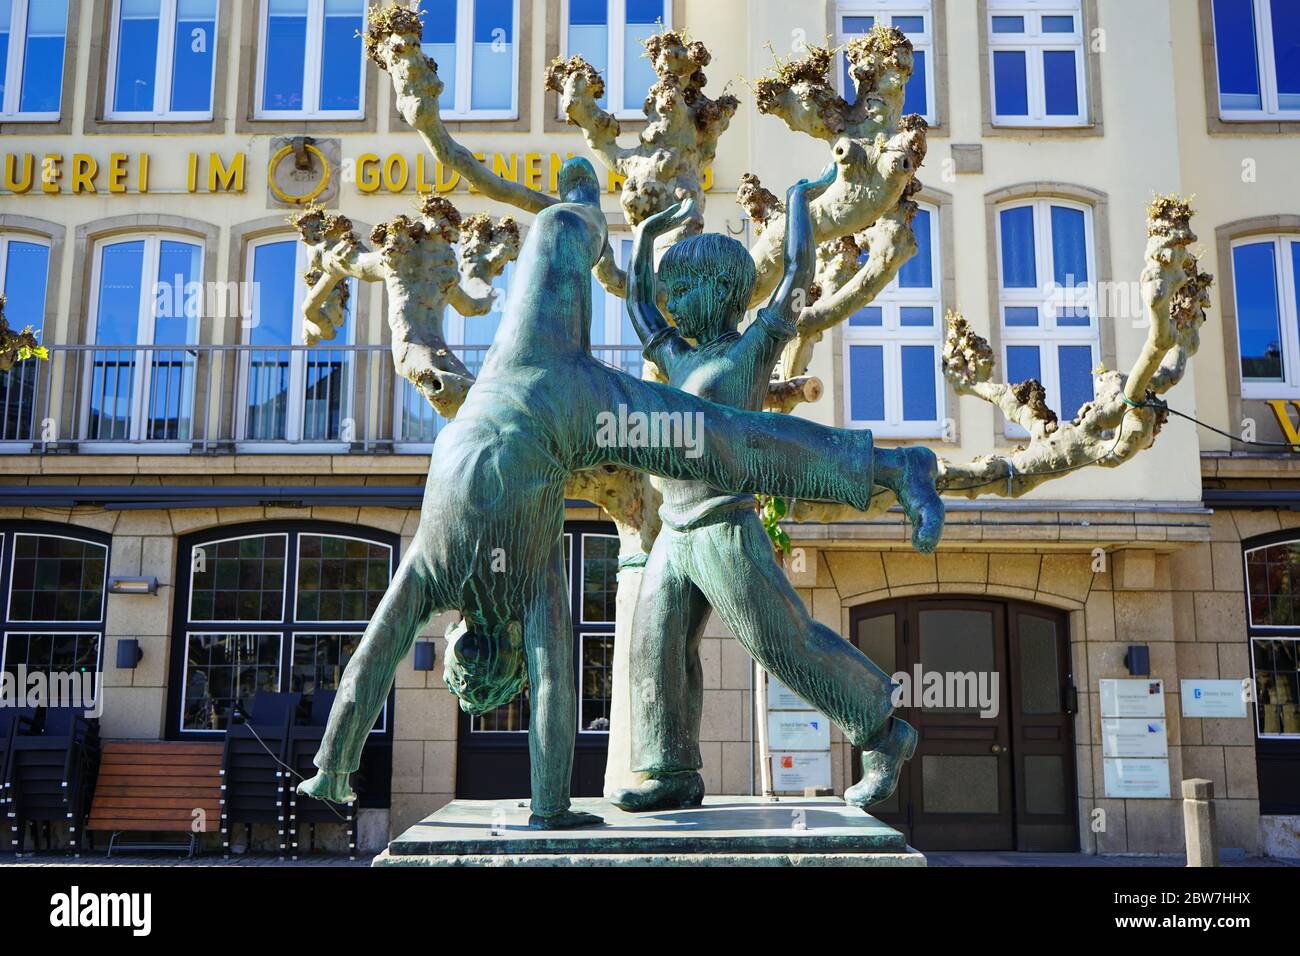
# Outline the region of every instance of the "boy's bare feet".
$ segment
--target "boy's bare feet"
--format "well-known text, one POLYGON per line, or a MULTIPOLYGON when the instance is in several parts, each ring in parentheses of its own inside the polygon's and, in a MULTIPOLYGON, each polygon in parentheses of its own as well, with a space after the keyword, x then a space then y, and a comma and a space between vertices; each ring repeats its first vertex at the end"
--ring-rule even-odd
POLYGON ((945 507, 935 488, 938 471, 937 457, 930 449, 922 447, 901 448, 903 463, 901 479, 894 490, 912 527, 912 542, 918 553, 932 553, 939 543, 944 525, 945 507))
POLYGON ((300 794, 318 799, 344 804, 354 802, 357 798, 349 783, 350 774, 330 772, 321 770, 314 777, 299 784, 296 791, 300 794))
POLYGON ((610 798, 613 804, 628 812, 643 812, 665 809, 675 809, 701 805, 705 791, 704 783, 698 771, 658 774, 637 787, 618 791, 610 798))
POLYGON ((604 821, 602 817, 579 811, 566 810, 547 816, 540 816, 536 814, 530 814, 528 825, 529 829, 555 830, 571 829, 603 825, 604 821))
POLYGON ((886 799, 893 794, 897 786, 903 764, 914 754, 918 738, 917 730, 898 717, 892 717, 886 739, 875 750, 864 750, 861 755, 863 773, 861 779, 846 791, 844 798, 847 803, 866 811, 869 807, 886 799))

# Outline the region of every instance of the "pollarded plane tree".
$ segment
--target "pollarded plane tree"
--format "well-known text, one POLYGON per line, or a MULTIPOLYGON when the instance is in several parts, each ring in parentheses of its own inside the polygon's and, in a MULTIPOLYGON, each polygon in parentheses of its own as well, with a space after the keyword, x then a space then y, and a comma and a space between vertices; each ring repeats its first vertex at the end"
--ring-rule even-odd
MULTIPOLYGON (((913 46, 901 32, 879 24, 843 50, 855 96, 847 102, 830 81, 836 50, 810 45, 801 57, 777 62, 752 86, 758 111, 782 120, 790 130, 824 142, 838 175, 810 207, 819 256, 816 277, 769 388, 767 408, 787 413, 822 396, 822 384, 807 373, 816 347, 829 331, 875 299, 918 248, 912 229, 928 130, 922 117, 902 114, 906 88, 913 71, 913 46)), ((1018 496, 1070 470, 1089 465, 1117 466, 1151 444, 1166 418, 1159 396, 1178 382, 1198 343, 1210 279, 1197 268, 1186 202, 1163 196, 1151 206, 1143 289, 1150 325, 1148 340, 1130 374, 1098 370, 1094 395, 1072 422, 1062 422, 1046 404, 1040 382, 995 383, 991 350, 958 313, 949 313, 943 372, 959 393, 987 400, 1030 433, 1023 447, 961 464, 940 459, 939 489, 945 494, 1018 496)), ((395 364, 443 417, 453 417, 473 378, 446 344, 442 324, 445 304, 469 315, 491 308, 489 283, 518 251, 518 229, 511 220, 460 219, 447 201, 429 197, 415 218, 404 216, 376 228, 367 250, 345 218, 310 209, 297 222, 311 255, 306 311, 308 342, 330 337, 341 324, 349 277, 386 283, 395 364)), ((647 121, 634 143, 622 143, 620 122, 597 103, 605 92, 602 75, 578 55, 549 63, 544 80, 597 159, 622 180, 619 206, 631 227, 683 200, 692 199, 693 215, 659 241, 662 249, 703 229, 706 171, 740 101, 728 92, 712 99, 704 91, 710 52, 681 31, 664 30, 644 41, 657 78, 643 103, 647 121)), ((487 198, 533 215, 559 200, 543 192, 497 176, 450 135, 441 118, 439 65, 421 50, 422 14, 395 2, 370 11, 364 41, 367 56, 391 78, 398 110, 438 161, 487 198)), ((621 540, 608 791, 635 782, 628 763, 626 647, 645 556, 659 531, 658 492, 648 476, 611 466, 573 476, 567 492, 598 504, 616 524, 621 540)), ((744 174, 736 199, 754 224, 757 239, 750 250, 758 273, 751 304, 757 306, 773 292, 782 273, 786 218, 782 203, 752 174, 744 174)), ((608 247, 594 274, 611 294, 625 296, 627 278, 608 247)), ((792 516, 809 520, 832 520, 864 514, 814 502, 796 502, 792 516)), ((884 512, 895 503, 891 493, 878 488, 869 513, 884 512)), ((660 377, 648 362, 645 375, 660 377)))

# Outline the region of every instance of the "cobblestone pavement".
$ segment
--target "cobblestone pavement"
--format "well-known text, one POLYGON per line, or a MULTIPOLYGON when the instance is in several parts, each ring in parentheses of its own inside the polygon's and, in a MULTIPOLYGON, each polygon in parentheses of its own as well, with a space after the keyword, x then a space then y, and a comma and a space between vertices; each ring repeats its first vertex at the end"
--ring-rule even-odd
POLYGON ((58 851, 27 854, 17 860, 10 854, 0 854, 0 866, 87 867, 112 867, 116 866, 159 867, 191 866, 210 867, 368 867, 373 856, 368 854, 360 855, 353 861, 342 855, 321 855, 300 857, 297 861, 283 860, 273 854, 249 854, 233 855, 228 861, 219 853, 200 854, 190 859, 179 853, 115 854, 111 859, 101 853, 85 853, 78 859, 58 851))
MULTIPOLYGON (((930 867, 995 866, 1089 867, 1184 867, 1186 863, 1185 855, 1096 855, 1061 853, 938 852, 926 854, 930 867)), ((1300 859, 1286 859, 1257 857, 1243 858, 1221 860, 1222 867, 1300 867, 1300 859)))

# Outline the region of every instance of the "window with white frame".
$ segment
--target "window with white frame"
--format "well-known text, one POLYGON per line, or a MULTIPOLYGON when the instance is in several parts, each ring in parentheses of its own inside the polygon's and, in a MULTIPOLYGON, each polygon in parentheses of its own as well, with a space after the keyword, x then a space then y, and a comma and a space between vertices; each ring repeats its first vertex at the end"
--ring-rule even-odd
POLYGON ((10 121, 56 121, 60 118, 68 14, 66 0, 0 0, 0 118, 10 121))
POLYGON ((213 117, 213 92, 218 0, 114 0, 110 46, 106 117, 111 120, 205 120, 213 117))
POLYGON ((350 278, 344 325, 330 341, 309 349, 303 347, 302 307, 308 288, 299 278, 307 272, 307 247, 295 236, 280 235, 250 243, 246 271, 257 291, 240 370, 242 399, 237 406, 237 432, 243 442, 335 443, 344 441, 353 407, 354 356, 352 348, 355 325, 356 280, 350 278))
POLYGON ((1254 236, 1232 243, 1232 260, 1243 398, 1300 398, 1300 235, 1283 236, 1254 236))
MULTIPOLYGON (((912 43, 914 51, 914 70, 907 86, 903 114, 920 114, 931 124, 938 123, 933 65, 934 33, 932 3, 928 0, 839 0, 836 13, 837 46, 842 47, 857 36, 867 33, 878 23, 900 29, 912 43)), ((851 104, 856 98, 855 86, 849 76, 847 59, 842 50, 837 56, 841 64, 839 72, 842 93, 851 104)))
POLYGON ((656 74, 643 49, 644 41, 662 29, 671 27, 670 0, 562 0, 563 56, 568 57, 579 54, 605 78, 605 94, 597 103, 619 118, 635 119, 644 116, 644 104, 650 88, 656 81, 656 74))
MULTIPOLYGON (((46 306, 50 249, 48 240, 32 236, 12 234, 0 236, 0 292, 6 299, 5 314, 10 326, 17 329, 31 327, 39 338, 42 332, 46 306)), ((41 368, 38 362, 21 362, 0 373, 0 442, 29 442, 33 439, 37 391, 41 368)))
MULTIPOLYGON (((999 307, 1006 381, 1015 383, 1035 378, 1045 387, 1048 405, 1064 420, 1073 419, 1082 405, 1094 398, 1092 370, 1100 363, 1098 312, 1095 295, 1095 261, 1092 210, 1087 205, 1056 199, 1037 199, 1009 203, 998 208, 997 235, 999 258, 999 307)), ((1006 434, 1019 436, 1024 432, 1019 426, 1007 422, 1006 434)))
POLYGON ((92 262, 92 295, 87 344, 95 346, 83 369, 82 433, 89 442, 171 441, 185 444, 192 436, 192 418, 197 357, 189 347, 197 343, 198 321, 202 308, 203 246, 195 240, 167 235, 115 237, 95 245, 92 262))
POLYGON ((1213 9, 1220 115, 1224 120, 1300 120, 1300 4, 1292 0, 1214 0, 1213 9))
POLYGON ((993 121, 995 125, 1041 127, 1086 125, 1088 121, 1084 24, 1080 0, 988 0, 988 29, 993 121))
POLYGON ((937 207, 921 206, 912 225, 919 249, 874 301, 852 315, 844 327, 846 421, 850 427, 867 427, 883 437, 935 437, 943 434, 944 400, 940 366, 942 331, 941 274, 939 256, 939 213, 937 207))
POLYGON ((1257 735, 1262 738, 1300 738, 1300 540, 1275 540, 1259 547, 1245 548, 1244 555, 1249 632, 1251 636, 1252 669, 1256 687, 1257 735))
POLYGON ((362 97, 364 68, 360 35, 364 27, 366 0, 260 0, 262 7, 255 115, 259 118, 303 118, 358 119, 364 116, 362 97))
MULTIPOLYGON (((178 729, 181 733, 222 731, 229 725, 231 712, 237 707, 246 713, 256 692, 294 692, 308 698, 318 690, 336 690, 345 667, 359 646, 364 630, 388 587, 395 564, 393 545, 361 536, 302 530, 286 530, 207 540, 190 548, 178 729)), ((373 732, 384 733, 387 727, 387 707, 373 732)))
POLYGON ((449 119, 513 119, 518 117, 518 48, 519 0, 421 0, 420 8, 424 11, 422 49, 437 62, 444 86, 439 102, 442 117, 449 119))

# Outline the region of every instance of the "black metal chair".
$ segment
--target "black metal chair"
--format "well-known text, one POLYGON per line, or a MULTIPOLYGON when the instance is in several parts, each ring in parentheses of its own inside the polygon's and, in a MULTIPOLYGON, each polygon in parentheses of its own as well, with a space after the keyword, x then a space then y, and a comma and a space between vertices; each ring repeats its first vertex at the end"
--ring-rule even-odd
POLYGON ((221 830, 224 854, 229 857, 229 831, 231 823, 243 823, 247 827, 248 841, 251 848, 253 824, 274 823, 277 827, 280 858, 284 858, 288 841, 288 826, 286 802, 286 779, 291 777, 286 757, 289 733, 301 700, 301 694, 259 692, 254 697, 251 709, 242 722, 234 722, 227 728, 222 761, 222 805, 221 830))
MULTIPOLYGON (((292 770, 288 781, 287 798, 289 813, 290 846, 295 860, 300 843, 299 824, 306 823, 308 827, 309 852, 315 850, 315 828, 317 823, 341 823, 345 827, 350 859, 355 859, 356 843, 357 801, 341 806, 320 800, 298 796, 296 789, 297 782, 309 779, 317 772, 313 759, 319 748, 336 694, 334 690, 317 690, 309 698, 310 709, 304 722, 301 718, 290 730, 287 762, 292 770)), ((354 788, 360 786, 355 776, 353 782, 354 788)))
POLYGON ((16 814, 8 811, 12 792, 11 769, 11 754, 15 737, 36 732, 36 707, 23 708, 0 708, 0 811, 9 822, 11 834, 10 845, 14 853, 18 853, 19 841, 16 814))
MULTIPOLYGON (((11 823, 15 853, 22 853, 27 825, 45 824, 47 848, 52 844, 49 827, 59 821, 68 827, 70 851, 79 857, 98 764, 99 750, 99 720, 85 716, 84 709, 73 707, 41 708, 34 720, 34 732, 13 735, 8 760, 9 798, 7 808, 11 823)), ((34 832, 33 843, 39 845, 34 832)))

